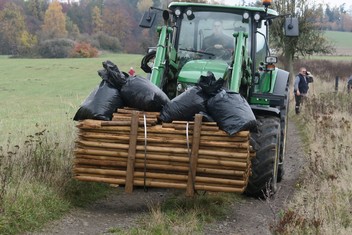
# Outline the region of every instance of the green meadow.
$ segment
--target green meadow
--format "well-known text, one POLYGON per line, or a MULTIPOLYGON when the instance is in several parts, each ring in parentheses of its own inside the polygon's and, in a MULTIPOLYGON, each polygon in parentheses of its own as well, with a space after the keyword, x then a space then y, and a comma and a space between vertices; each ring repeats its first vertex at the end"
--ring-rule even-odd
POLYGON ((348 32, 330 31, 325 31, 325 34, 326 38, 330 40, 335 46, 335 47, 342 48, 350 48, 351 50, 352 32, 348 32))
POLYGON ((50 126, 50 129, 61 129, 62 125, 68 122, 73 122, 72 119, 79 106, 94 88, 100 83, 101 79, 97 72, 98 70, 103 69, 102 64, 103 61, 109 60, 116 64, 123 71, 128 71, 131 66, 142 76, 146 76, 139 66, 143 55, 113 54, 106 54, 98 58, 88 59, 10 59, 4 56, 0 57, 0 69, 1 73, 0 80, 0 129, 1 133, 5 133, 1 140, 9 133, 14 134, 18 137, 31 134, 33 127, 44 126, 50 126))

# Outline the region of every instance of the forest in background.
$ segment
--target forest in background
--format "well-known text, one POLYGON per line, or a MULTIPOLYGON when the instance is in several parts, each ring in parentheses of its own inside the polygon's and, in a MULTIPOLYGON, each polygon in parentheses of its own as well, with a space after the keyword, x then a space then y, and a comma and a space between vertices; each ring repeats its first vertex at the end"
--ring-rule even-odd
MULTIPOLYGON (((149 29, 143 29, 138 26, 142 14, 151 6, 165 9, 171 1, 151 0, 92 0, 68 1, 68 3, 61 3, 57 1, 39 0, 0 0, 0 54, 24 57, 62 58, 67 57, 96 57, 100 51, 106 51, 129 53, 145 53, 148 47, 156 44, 157 37, 155 28, 149 29)), ((332 7, 328 5, 319 4, 311 6, 316 13, 315 18, 310 20, 315 21, 316 29, 352 32, 352 17, 345 9, 345 3, 338 7, 332 7)), ((208 2, 216 4, 223 2, 219 0, 194 0, 191 2, 208 2)), ((260 0, 252 5, 261 5, 260 0)))

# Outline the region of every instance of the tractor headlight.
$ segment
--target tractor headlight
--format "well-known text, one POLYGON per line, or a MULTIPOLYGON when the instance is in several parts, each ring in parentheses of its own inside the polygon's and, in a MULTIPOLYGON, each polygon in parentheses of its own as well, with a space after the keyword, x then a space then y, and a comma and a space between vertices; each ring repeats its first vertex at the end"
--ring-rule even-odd
POLYGON ((176 8, 174 14, 175 12, 175 14, 178 18, 181 14, 181 12, 180 8, 176 8))
POLYGON ((272 64, 277 63, 277 57, 273 56, 268 56, 265 58, 265 62, 268 64, 272 64))
POLYGON ((260 14, 258 12, 254 14, 254 19, 257 23, 260 19, 260 14))
POLYGON ((249 21, 249 16, 250 16, 248 12, 244 12, 242 16, 242 22, 244 23, 248 23, 249 21))
POLYGON ((195 17, 191 8, 187 8, 186 13, 187 19, 189 20, 193 20, 195 17))

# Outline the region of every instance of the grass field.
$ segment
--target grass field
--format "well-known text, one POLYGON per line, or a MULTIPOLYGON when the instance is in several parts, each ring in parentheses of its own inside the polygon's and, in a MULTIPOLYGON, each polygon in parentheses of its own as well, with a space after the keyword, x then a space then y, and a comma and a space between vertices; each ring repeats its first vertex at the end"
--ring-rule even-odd
POLYGON ((137 74, 144 75, 139 68, 142 55, 106 54, 99 58, 89 59, 10 59, 5 56, 0 56, 0 118, 0 234, 17 234, 24 231, 30 231, 42 226, 46 222, 59 217, 74 205, 81 205, 102 196, 108 192, 105 185, 83 183, 74 181, 72 177, 73 151, 76 133, 75 122, 73 118, 80 105, 101 80, 96 71, 102 69, 102 61, 110 60, 114 63, 123 71, 128 71, 131 65, 137 70, 137 74))
MULTIPOLYGON (((110 60, 118 66, 122 71, 128 71, 132 65, 139 75, 145 75, 139 67, 142 56, 138 55, 116 54, 106 54, 99 58, 87 59, 9 59, 4 56, 0 57, 0 69, 1 73, 0 80, 0 133, 14 133, 18 136, 25 136, 33 131, 33 127, 40 126, 49 126, 60 129, 62 124, 73 123, 72 119, 79 106, 94 88, 100 83, 101 79, 97 73, 98 70, 102 69, 102 62, 106 60, 110 60)), ((1 135, 0 144, 5 140, 6 135, 1 135)))
POLYGON ((332 58, 329 57, 329 59, 340 60, 351 60, 350 56, 352 56, 352 48, 351 44, 352 38, 352 32, 348 32, 330 31, 325 31, 325 35, 327 39, 331 41, 336 50, 333 55, 335 56, 332 58))

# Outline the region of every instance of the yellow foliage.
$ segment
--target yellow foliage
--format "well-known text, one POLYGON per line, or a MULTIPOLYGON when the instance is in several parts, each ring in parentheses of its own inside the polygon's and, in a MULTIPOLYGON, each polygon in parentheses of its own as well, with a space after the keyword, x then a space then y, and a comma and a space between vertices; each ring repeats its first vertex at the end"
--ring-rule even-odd
POLYGON ((28 49, 32 48, 36 45, 38 41, 36 36, 31 34, 27 31, 23 31, 21 34, 20 39, 21 46, 28 49))
POLYGON ((57 1, 53 1, 49 6, 46 12, 45 11, 44 24, 42 25, 42 29, 45 34, 46 35, 50 38, 63 38, 67 36, 66 23, 66 17, 64 13, 62 12, 62 8, 61 4, 57 1))

